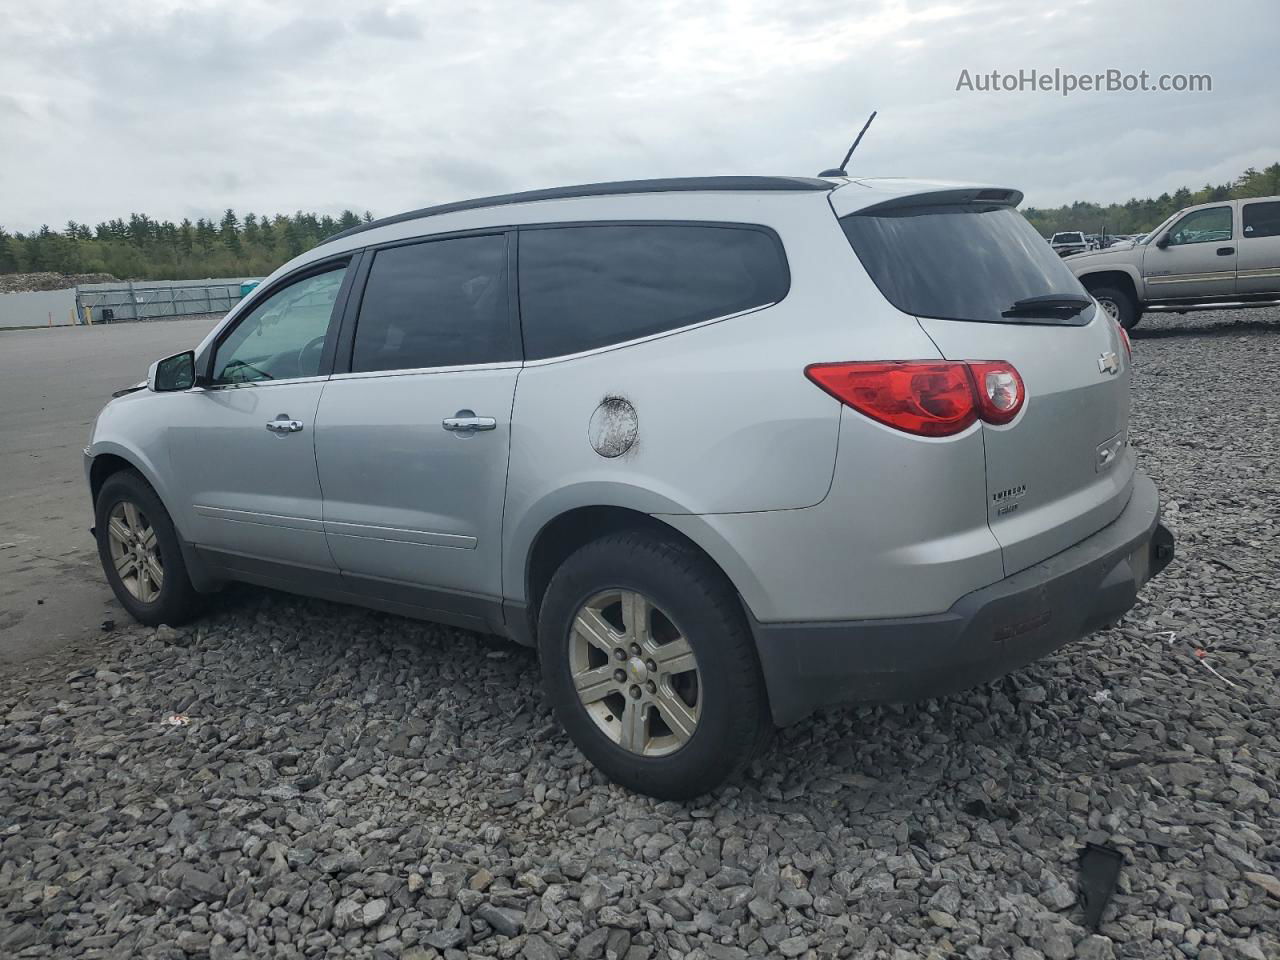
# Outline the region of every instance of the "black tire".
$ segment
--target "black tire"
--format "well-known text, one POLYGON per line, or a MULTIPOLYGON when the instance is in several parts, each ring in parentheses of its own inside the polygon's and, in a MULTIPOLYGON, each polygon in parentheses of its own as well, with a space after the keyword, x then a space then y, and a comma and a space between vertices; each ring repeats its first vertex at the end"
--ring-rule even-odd
POLYGON ((109 476, 99 492, 95 507, 95 528, 99 555, 105 576, 116 597, 134 619, 150 626, 181 624, 198 615, 203 606, 201 595, 194 589, 189 578, 178 538, 170 516, 152 487, 141 475, 132 470, 123 470, 109 476), (121 503, 132 503, 155 533, 156 547, 163 570, 159 592, 153 601, 145 602, 134 596, 117 571, 111 552, 109 526, 112 510, 121 503))
POLYGON ((736 592, 721 572, 697 551, 677 539, 640 529, 608 535, 584 546, 569 557, 552 577, 541 603, 538 626, 538 644, 545 690, 559 721, 583 754, 611 780, 629 789, 662 799, 685 800, 705 794, 739 773, 771 739, 773 727, 754 643, 736 592), (569 650, 573 620, 590 597, 611 589, 638 591, 663 611, 693 648, 699 675, 700 714, 694 732, 680 748, 663 756, 646 756, 627 750, 611 739, 590 716, 573 684, 569 650))
POLYGON ((1118 288, 1102 286, 1090 289, 1092 296, 1105 306, 1107 302, 1114 304, 1116 309, 1116 319, 1125 330, 1130 330, 1137 326, 1142 315, 1133 298, 1128 292, 1118 288))

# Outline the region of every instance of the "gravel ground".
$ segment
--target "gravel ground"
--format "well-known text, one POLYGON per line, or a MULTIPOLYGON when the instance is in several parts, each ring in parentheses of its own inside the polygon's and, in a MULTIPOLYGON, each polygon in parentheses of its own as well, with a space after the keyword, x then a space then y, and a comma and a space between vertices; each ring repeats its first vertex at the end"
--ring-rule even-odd
POLYGON ((96 645, 61 651, 56 659, 0 679, 0 957, 464 957, 809 957, 1103 960, 1110 958, 1280 958, 1280 701, 1275 640, 1280 406, 1273 401, 1280 360, 1280 312, 1148 318, 1139 332, 1133 437, 1143 465, 1161 485, 1180 555, 1122 623, 1017 674, 965 694, 911 706, 830 711, 781 733, 777 747, 740 781, 699 805, 651 802, 603 783, 553 725, 539 695, 533 653, 448 629, 245 588, 230 590, 207 619, 185 631, 117 625, 96 645), (1097 935, 1085 930, 1076 885, 1076 855, 1085 841, 1107 842, 1124 853, 1119 889, 1097 935))

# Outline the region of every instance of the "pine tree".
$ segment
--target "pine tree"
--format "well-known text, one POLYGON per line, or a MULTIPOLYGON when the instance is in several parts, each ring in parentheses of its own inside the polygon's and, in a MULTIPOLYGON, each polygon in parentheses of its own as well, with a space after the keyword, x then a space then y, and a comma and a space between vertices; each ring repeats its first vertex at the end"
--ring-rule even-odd
POLYGON ((17 271, 17 259, 14 251, 12 237, 0 226, 0 273, 8 273, 17 271))
POLYGON ((234 254, 238 256, 241 251, 241 243, 238 218, 232 208, 227 208, 221 220, 219 233, 222 243, 234 254))

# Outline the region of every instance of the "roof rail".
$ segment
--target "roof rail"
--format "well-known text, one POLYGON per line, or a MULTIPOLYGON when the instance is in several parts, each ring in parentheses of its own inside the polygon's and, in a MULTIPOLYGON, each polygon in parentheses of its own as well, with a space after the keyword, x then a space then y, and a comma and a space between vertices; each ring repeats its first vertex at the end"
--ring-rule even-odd
POLYGON ((827 181, 815 178, 772 176, 714 176, 701 177, 648 179, 596 183, 527 191, 479 198, 437 205, 382 218, 344 230, 323 240, 321 245, 366 231, 401 222, 460 211, 546 200, 646 193, 732 191, 830 191, 835 185, 827 181))

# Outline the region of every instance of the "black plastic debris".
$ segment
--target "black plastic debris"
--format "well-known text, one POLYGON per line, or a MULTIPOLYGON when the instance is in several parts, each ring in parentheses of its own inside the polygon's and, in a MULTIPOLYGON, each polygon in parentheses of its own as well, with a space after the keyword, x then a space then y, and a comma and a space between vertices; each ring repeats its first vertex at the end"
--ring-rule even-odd
POLYGON ((1103 913, 1116 888, 1123 856, 1119 851, 1109 847, 1091 843, 1087 843, 1081 853, 1079 860, 1081 902, 1084 909, 1084 923, 1087 929, 1098 932, 1103 913))

